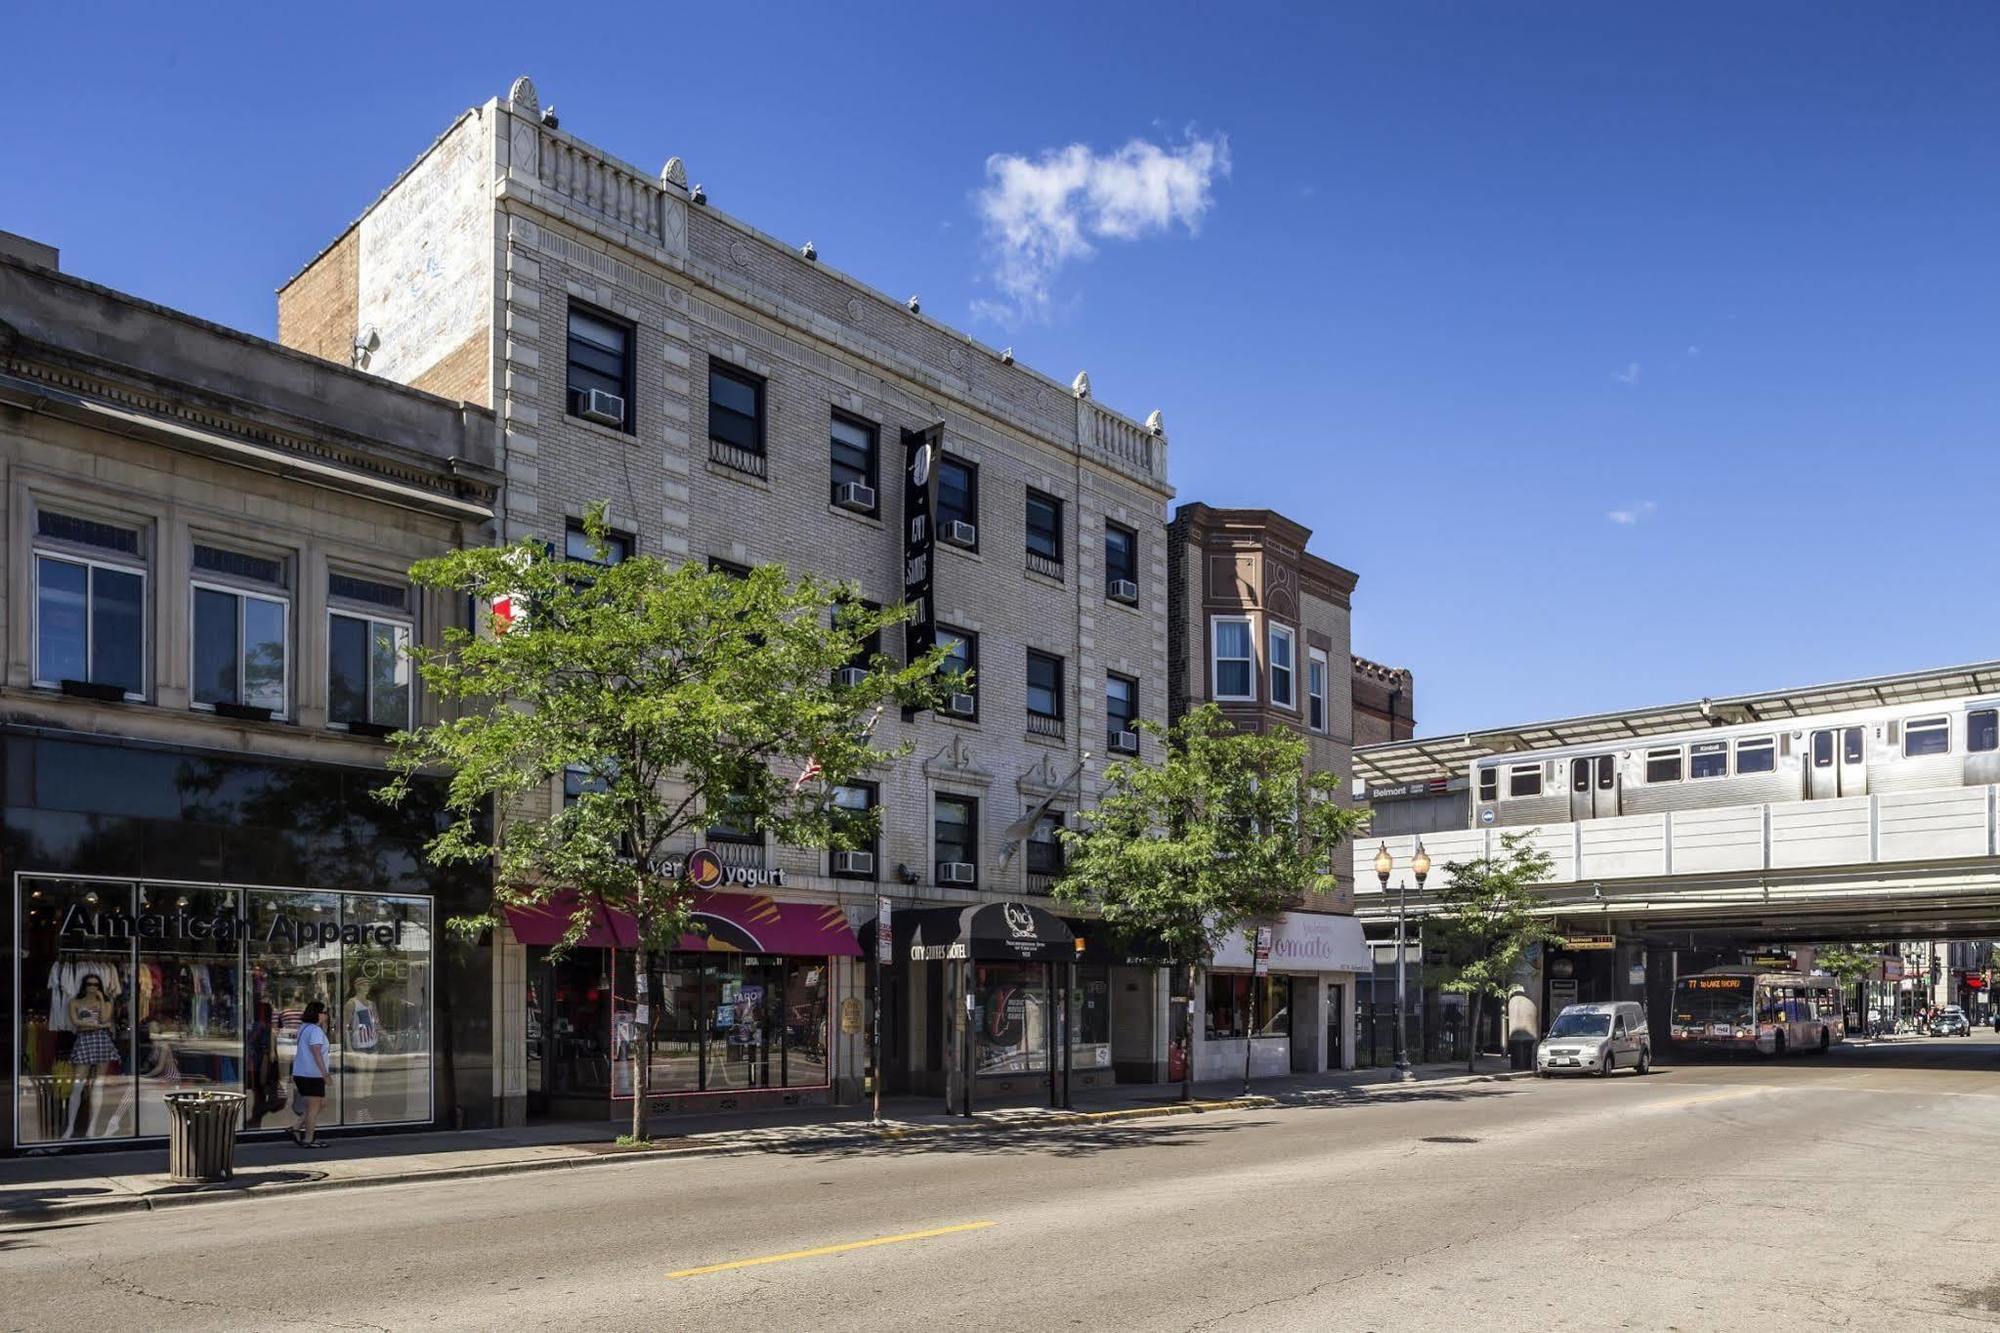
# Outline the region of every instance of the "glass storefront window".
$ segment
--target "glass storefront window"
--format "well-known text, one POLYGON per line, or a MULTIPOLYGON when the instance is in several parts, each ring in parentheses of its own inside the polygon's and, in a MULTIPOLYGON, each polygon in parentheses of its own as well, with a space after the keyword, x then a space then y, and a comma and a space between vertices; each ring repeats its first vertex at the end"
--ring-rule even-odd
POLYGON ((170 1128, 164 1093, 203 1088, 242 1091, 244 1058, 240 943, 233 929, 217 939, 215 923, 234 925, 241 912, 241 894, 234 890, 144 885, 138 890, 141 915, 175 916, 210 927, 197 938, 182 930, 179 938, 142 941, 136 969, 132 1010, 136 1020, 139 1136, 165 1136, 170 1128))
POLYGON ((1011 1073, 1045 1071, 1048 1066, 1048 985, 1045 965, 1033 963, 975 964, 975 1066, 977 1073, 1011 1073))
POLYGON ((1208 979, 1206 1022, 1206 1034, 1209 1040, 1243 1038, 1254 1021, 1257 1037, 1287 1037, 1291 1030, 1292 977, 1273 975, 1260 978, 1238 973, 1210 973, 1208 979), (1253 991, 1256 1007, 1252 1013, 1253 991))
POLYGON ((1112 1061, 1110 1039, 1110 982, 1108 965, 1081 965, 1075 968, 1075 987, 1072 992, 1071 1010, 1073 1016, 1071 1063, 1075 1069, 1109 1067, 1112 1061))
POLYGON ((432 1117, 431 900, 420 898, 147 882, 20 877, 15 881, 21 994, 16 1138, 21 1144, 163 1136, 169 1131, 166 1093, 199 1088, 246 1092, 245 1130, 289 1126, 290 1070, 304 1008, 314 999, 328 1004, 332 1067, 322 1125, 427 1121, 432 1117))
MULTIPOLYGON (((728 953, 675 952, 656 965, 648 989, 654 1027, 650 1087, 653 1094, 826 1086, 830 1078, 827 1025, 828 960, 728 953)), ((637 998, 633 953, 621 950, 616 957, 617 1005, 613 1023, 613 1094, 619 1097, 633 1096, 637 998)))
POLYGON ((429 1118, 431 1102, 430 1035, 432 957, 427 904, 405 898, 343 895, 342 920, 344 945, 342 999, 331 1008, 340 1028, 336 1036, 346 1123, 393 1123, 429 1118))

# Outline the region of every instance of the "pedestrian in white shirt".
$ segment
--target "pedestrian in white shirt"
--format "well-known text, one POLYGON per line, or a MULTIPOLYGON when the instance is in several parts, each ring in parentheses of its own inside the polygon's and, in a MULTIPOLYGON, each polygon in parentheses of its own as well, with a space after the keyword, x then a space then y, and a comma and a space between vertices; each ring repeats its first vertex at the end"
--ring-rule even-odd
POLYGON ((327 1011, 325 1003, 316 1000, 307 1004, 298 1034, 292 1070, 296 1098, 301 1114, 299 1125, 290 1132, 298 1146, 314 1149, 326 1147, 316 1136, 316 1121, 325 1097, 329 1065, 329 1044, 322 1022, 327 1011))

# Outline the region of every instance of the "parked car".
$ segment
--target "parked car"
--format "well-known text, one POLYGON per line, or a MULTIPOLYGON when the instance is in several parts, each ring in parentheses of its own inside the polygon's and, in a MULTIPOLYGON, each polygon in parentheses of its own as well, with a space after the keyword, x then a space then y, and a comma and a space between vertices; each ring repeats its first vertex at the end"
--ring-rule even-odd
POLYGON ((1955 1005, 1944 1007, 1932 1021, 1929 1028, 1929 1036, 1970 1036, 1971 1024, 1962 1009, 1955 1005))
POLYGON ((1606 1076, 1620 1068, 1631 1068, 1643 1076, 1651 1070, 1651 1043, 1644 1008, 1633 1001, 1569 1005, 1558 1014, 1536 1051, 1536 1071, 1539 1077, 1550 1077, 1559 1072, 1578 1072, 1606 1076))

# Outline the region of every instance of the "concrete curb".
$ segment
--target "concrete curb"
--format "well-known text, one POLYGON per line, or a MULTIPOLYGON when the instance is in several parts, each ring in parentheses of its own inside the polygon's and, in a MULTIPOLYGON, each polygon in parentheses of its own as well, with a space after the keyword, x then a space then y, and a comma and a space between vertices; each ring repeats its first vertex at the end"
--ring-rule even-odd
POLYGON ((195 1205, 387 1185, 467 1179, 665 1159, 689 1159, 778 1151, 790 1148, 833 1148, 935 1136, 1005 1133, 1080 1126, 1135 1119, 1192 1115, 1281 1105, 1274 1098, 1253 1096, 1232 1099, 1041 1116, 1017 1123, 977 1121, 963 1123, 896 1125, 788 1139, 735 1140, 575 1153, 558 1157, 536 1158, 261 1185, 221 1185, 171 1194, 144 1194, 54 1203, 46 1206, 0 1210, 0 1227, 20 1222, 72 1216, 158 1211, 195 1205))
MULTIPOLYGON (((1224 1099, 1057 1113, 1013 1123, 986 1120, 863 1127, 791 1139, 732 1139, 712 1142, 575 1152, 566 1155, 268 1184, 222 1185, 171 1194, 142 1194, 54 1203, 39 1207, 0 1209, 0 1227, 50 1218, 168 1210, 195 1205, 400 1184, 457 1180, 665 1159, 690 1159, 787 1150, 831 1148, 941 1136, 1008 1133, 1254 1109, 1278 1109, 1290 1104, 1283 1096, 1253 1095, 1224 1099)), ((1434 1088, 1507 1081, 1533 1076, 1531 1071, 1505 1071, 1411 1080, 1407 1082, 1383 1081, 1313 1091, 1362 1095, 1417 1087, 1434 1088)))

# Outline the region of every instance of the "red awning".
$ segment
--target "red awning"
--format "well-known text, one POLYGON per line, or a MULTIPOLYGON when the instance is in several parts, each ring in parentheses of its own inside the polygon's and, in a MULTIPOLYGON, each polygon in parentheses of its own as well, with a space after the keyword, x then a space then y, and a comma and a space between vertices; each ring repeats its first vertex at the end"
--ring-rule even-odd
MULTIPOLYGON (((861 956, 861 950, 839 904, 779 902, 770 895, 697 891, 694 896, 694 931, 683 935, 677 948, 692 951, 723 951, 808 956, 861 956)), ((573 895, 560 895, 542 907, 505 909, 504 915, 519 943, 551 946, 561 940, 577 905, 573 895)), ((580 942, 585 947, 634 948, 638 933, 628 914, 608 909, 593 909, 591 925, 580 942)))

